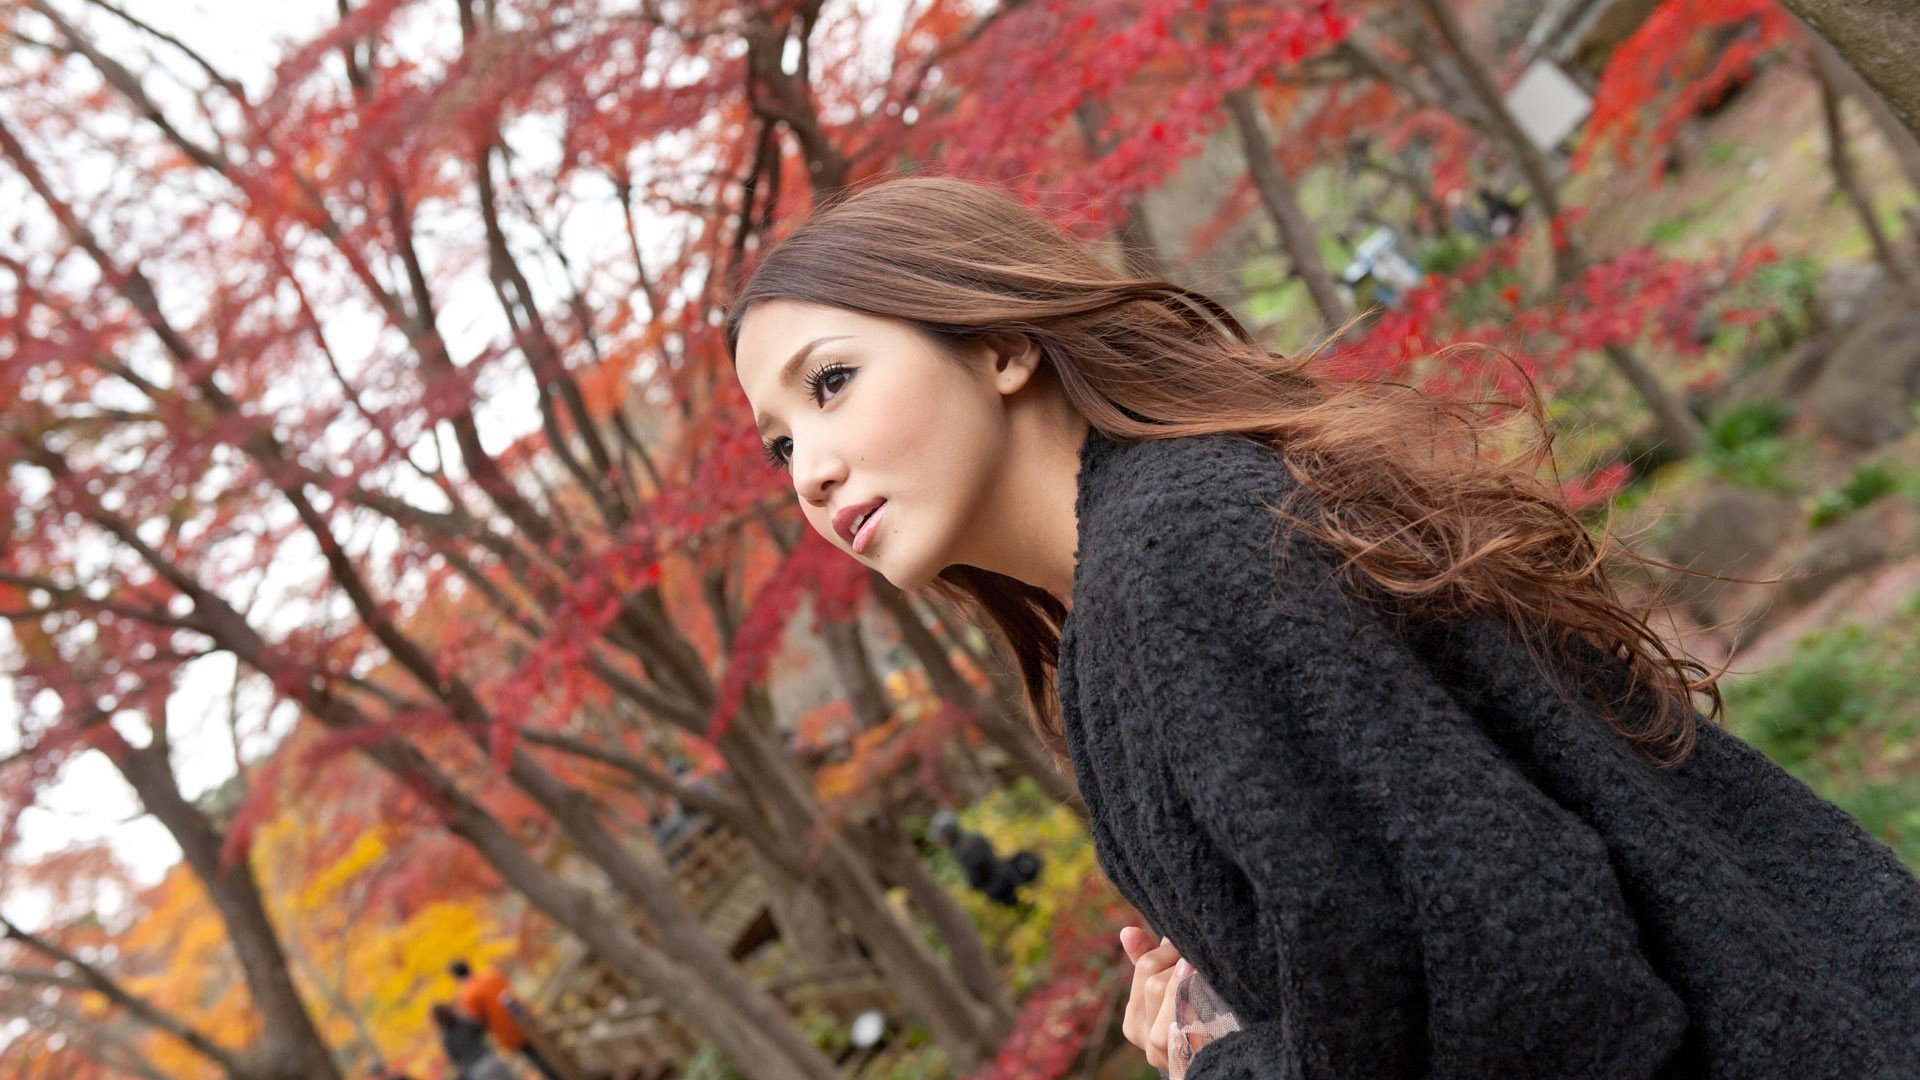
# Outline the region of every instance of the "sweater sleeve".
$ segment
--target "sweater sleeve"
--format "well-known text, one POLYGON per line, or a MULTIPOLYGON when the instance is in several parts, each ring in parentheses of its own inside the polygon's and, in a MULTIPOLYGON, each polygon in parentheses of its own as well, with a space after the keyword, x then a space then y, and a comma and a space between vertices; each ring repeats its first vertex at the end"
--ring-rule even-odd
MULTIPOLYGON (((1153 713, 1154 740, 1205 834, 1243 873, 1281 955, 1271 1013, 1201 1049, 1189 1080, 1263 1080, 1312 1076, 1325 1052, 1300 1022, 1301 974, 1285 955, 1303 944, 1297 926, 1304 865, 1363 857, 1392 879, 1383 895, 1395 896, 1419 949, 1432 1076, 1652 1077, 1675 1052, 1687 1023, 1683 1004, 1646 961, 1603 841, 1592 828, 1533 784, 1394 634, 1389 616, 1358 601, 1333 577, 1338 557, 1317 539, 1295 533, 1275 551, 1276 521, 1259 503, 1189 492, 1165 492, 1134 540, 1138 569, 1132 636, 1153 713), (1330 837, 1327 821, 1359 822, 1378 850, 1353 853, 1330 837)), ((1337 1076, 1367 1071, 1356 1063, 1324 1062, 1337 1076)))

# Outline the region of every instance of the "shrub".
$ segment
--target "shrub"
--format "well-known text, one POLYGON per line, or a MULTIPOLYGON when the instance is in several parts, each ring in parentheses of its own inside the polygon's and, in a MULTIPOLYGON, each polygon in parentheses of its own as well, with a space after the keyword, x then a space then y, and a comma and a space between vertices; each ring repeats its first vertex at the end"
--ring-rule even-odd
POLYGON ((1901 482, 1899 475, 1885 463, 1872 462, 1862 465, 1843 483, 1820 493, 1813 501, 1809 511, 1809 523, 1812 528, 1822 528, 1899 489, 1901 482))
POLYGON ((1789 486, 1782 471, 1788 449, 1779 435, 1791 414, 1784 404, 1769 400, 1759 400, 1736 407, 1715 420, 1708 428, 1702 463, 1712 474, 1738 486, 1765 489, 1782 489, 1789 486))

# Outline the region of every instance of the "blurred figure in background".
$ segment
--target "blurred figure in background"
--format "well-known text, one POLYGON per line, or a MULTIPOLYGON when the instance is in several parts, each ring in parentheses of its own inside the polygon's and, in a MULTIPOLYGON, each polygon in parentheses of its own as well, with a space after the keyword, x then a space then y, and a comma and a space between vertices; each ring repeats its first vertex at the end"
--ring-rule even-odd
POLYGON ((984 836, 961 829, 956 816, 944 810, 934 814, 929 832, 937 842, 951 851, 960 864, 971 887, 995 902, 1008 906, 1017 906, 1017 888, 1034 880, 1041 867, 1041 860, 1031 852, 1021 851, 1002 861, 984 836))
POLYGON ((484 1026, 504 1054, 518 1053, 525 1057, 546 1080, 565 1080, 529 1040, 527 1028, 532 1025, 530 1013, 513 995, 503 974, 490 969, 475 972, 464 959, 456 959, 449 966, 449 972, 462 984, 456 1002, 461 1013, 484 1026))
POLYGON ((512 1070, 489 1045, 486 1027, 476 1020, 464 1016, 450 1004, 442 1002, 432 1005, 431 1016, 437 1028, 443 1049, 454 1066, 458 1080, 517 1080, 512 1070))

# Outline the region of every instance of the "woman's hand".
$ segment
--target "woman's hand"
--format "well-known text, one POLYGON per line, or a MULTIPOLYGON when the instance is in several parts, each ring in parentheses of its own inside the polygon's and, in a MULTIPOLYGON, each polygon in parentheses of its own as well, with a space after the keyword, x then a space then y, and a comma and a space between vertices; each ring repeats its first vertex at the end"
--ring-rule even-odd
POLYGON ((1176 948, 1163 937, 1156 947, 1151 935, 1140 927, 1127 926, 1120 933, 1121 945, 1135 966, 1121 1030, 1128 1041, 1144 1051, 1151 1066, 1168 1068, 1168 1034, 1175 1014, 1175 985, 1191 970, 1176 948))

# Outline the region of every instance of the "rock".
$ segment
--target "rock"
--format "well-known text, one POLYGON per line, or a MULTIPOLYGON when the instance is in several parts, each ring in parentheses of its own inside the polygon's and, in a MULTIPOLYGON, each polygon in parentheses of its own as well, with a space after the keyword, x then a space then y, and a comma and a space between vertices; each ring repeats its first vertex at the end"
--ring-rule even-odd
POLYGON ((1920 400, 1920 310, 1884 309, 1844 333, 1806 392, 1804 411, 1818 428, 1851 446, 1869 448, 1899 437, 1914 427, 1913 405, 1920 400))
POLYGON ((1723 414, 1745 405, 1764 400, 1786 403, 1800 395, 1817 378, 1831 354, 1833 342, 1827 335, 1816 335, 1804 340, 1742 377, 1723 393, 1715 406, 1715 414, 1723 414))
POLYGON ((1800 511, 1794 499, 1777 492, 1724 486, 1709 489, 1662 544, 1668 559, 1710 573, 1735 574, 1759 565, 1790 531, 1800 511))
POLYGON ((1886 278, 1884 269, 1875 261, 1835 262, 1822 272, 1818 287, 1817 316, 1822 325, 1843 333, 1859 322, 1864 314, 1884 306, 1896 293, 1886 278))
MULTIPOLYGON (((1788 535, 1801 513, 1796 501, 1780 493, 1731 487, 1710 488, 1660 546, 1666 559, 1696 571, 1721 575, 1750 576, 1788 535)), ((1670 573, 1665 585, 1668 602, 1685 607, 1700 623, 1710 624, 1719 620, 1713 604, 1729 583, 1687 574, 1670 573)))
POLYGON ((1893 551, 1893 536, 1873 505, 1856 511, 1841 521, 1813 533, 1783 576, 1783 599, 1788 605, 1799 606, 1808 603, 1845 578, 1877 566, 1886 561, 1893 551))

